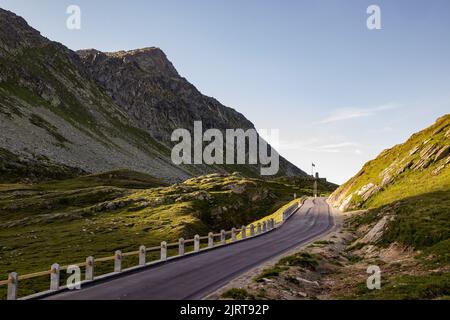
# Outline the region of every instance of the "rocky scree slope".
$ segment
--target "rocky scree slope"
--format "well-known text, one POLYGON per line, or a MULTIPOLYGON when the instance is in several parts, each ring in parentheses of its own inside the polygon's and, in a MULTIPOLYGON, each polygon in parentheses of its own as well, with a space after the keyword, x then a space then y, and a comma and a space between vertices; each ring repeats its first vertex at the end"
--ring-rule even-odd
MULTIPOLYGON (((178 89, 172 80, 177 77, 176 71, 161 51, 144 49, 132 53, 137 57, 124 59, 137 62, 125 65, 136 71, 125 69, 121 77, 127 80, 116 84, 116 90, 105 85, 110 81, 104 81, 105 88, 99 84, 101 79, 78 54, 59 44, 43 37, 20 17, 0 8, 0 148, 16 156, 0 162, 0 169, 11 168, 26 163, 38 163, 42 161, 90 173, 96 173, 120 168, 124 168, 148 173, 167 182, 177 182, 202 173, 216 172, 239 171, 252 176, 258 175, 257 169, 250 166, 215 167, 203 166, 174 166, 170 158, 170 147, 167 142, 168 133, 175 127, 189 127, 179 122, 183 119, 193 120, 201 109, 204 122, 215 126, 238 127, 251 127, 251 123, 233 110, 211 103, 202 102, 202 96, 185 79, 178 89), (127 109, 126 98, 135 88, 141 88, 134 93, 136 102, 127 109), (196 100, 183 94, 184 90, 195 91, 196 100), (157 112, 146 108, 155 101, 159 108, 157 112), (210 118, 222 119, 208 122, 208 109, 210 118), (145 58, 150 50, 151 59, 145 58), (191 99, 188 104, 179 102, 191 99)), ((296 175, 304 173, 286 161, 282 161, 280 174, 296 175)), ((117 69, 112 67, 101 74, 107 78, 117 78, 107 72, 118 73, 117 69)), ((118 52, 114 57, 127 54, 118 52)))
MULTIPOLYGON (((81 50, 77 52, 88 71, 98 84, 107 91, 112 98, 127 114, 135 126, 146 131, 154 138, 168 147, 172 147, 171 136, 174 129, 183 128, 193 132, 194 121, 202 121, 203 129, 218 129, 224 132, 227 128, 254 129, 254 125, 240 113, 231 108, 225 106, 213 98, 205 96, 184 78, 180 76, 173 65, 159 48, 151 47, 136 50, 107 53, 92 49, 88 50, 81 50)), ((293 176, 306 174, 281 157, 280 162, 280 175, 293 176)), ((235 170, 240 171, 252 176, 259 176, 259 167, 249 165, 244 168, 240 166, 220 166, 228 172, 235 170)), ((203 172, 208 171, 207 166, 195 166, 203 172)), ((214 170, 218 170, 217 165, 214 170)))
POLYGON ((127 168, 150 173, 170 182, 191 176, 190 171, 171 164, 168 150, 144 131, 134 127, 126 115, 102 89, 90 78, 77 54, 58 43, 50 41, 42 36, 28 25, 25 20, 8 11, 0 10, 0 147, 19 157, 15 164, 12 158, 0 163, 1 168, 13 166, 28 159, 35 162, 45 159, 53 163, 81 169, 88 172, 96 172, 119 168, 127 168))

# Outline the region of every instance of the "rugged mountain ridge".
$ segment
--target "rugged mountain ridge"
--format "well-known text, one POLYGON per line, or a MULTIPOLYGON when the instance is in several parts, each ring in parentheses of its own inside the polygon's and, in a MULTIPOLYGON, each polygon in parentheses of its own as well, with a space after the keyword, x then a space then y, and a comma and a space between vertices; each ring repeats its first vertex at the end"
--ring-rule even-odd
POLYGON ((336 207, 345 210, 368 208, 385 204, 408 197, 441 190, 450 190, 450 113, 437 120, 435 124, 413 135, 404 143, 383 151, 377 158, 367 163, 358 174, 340 187, 330 196, 330 202, 336 207))
MULTIPOLYGON (((128 115, 134 125, 146 131, 154 138, 166 146, 173 146, 170 138, 174 129, 183 128, 193 132, 194 121, 202 121, 203 130, 212 128, 224 131, 229 128, 254 129, 254 125, 240 113, 233 109, 223 105, 215 99, 204 95, 184 78, 180 76, 163 51, 159 48, 151 47, 136 50, 105 53, 94 49, 77 51, 81 60, 92 77, 128 115)), ((281 157, 280 162, 280 170, 283 175, 294 176, 298 175, 305 176, 304 172, 300 170, 281 157)), ((258 166, 246 166, 246 172, 257 176, 258 166)))
MULTIPOLYGON (((92 57, 92 50, 78 54, 58 43, 45 38, 27 24, 25 20, 11 12, 0 9, 0 143, 0 147, 18 157, 23 164, 29 158, 33 163, 43 160, 93 173, 121 168, 145 172, 165 181, 174 182, 204 173, 243 171, 249 175, 258 176, 257 168, 250 166, 225 167, 211 166, 174 166, 170 160, 169 132, 174 128, 183 124, 183 120, 193 120, 199 113, 204 123, 230 127, 253 126, 248 120, 233 110, 222 106, 215 100, 203 96, 191 85, 179 76, 176 70, 159 49, 141 49, 131 53, 95 54, 99 62, 105 60, 107 68, 100 64, 97 73, 94 65, 90 66, 88 57, 92 57), (134 97, 131 104, 126 97, 134 97), (116 72, 122 72, 118 80, 116 72)), ((281 158, 280 174, 295 175, 305 173, 281 158)), ((11 164, 2 162, 0 168, 11 164)))
POLYGON ((194 121, 201 120, 205 129, 213 128, 226 129, 230 127, 246 129, 254 128, 253 124, 242 115, 234 110, 221 105, 217 100, 203 95, 191 84, 179 75, 164 53, 158 48, 146 48, 126 52, 104 53, 94 50, 77 51, 81 59, 93 77, 127 113, 135 125, 149 132, 152 136, 166 144, 170 145, 170 137, 173 130, 179 128, 185 128, 192 129, 194 121))
MULTIPOLYGON (((35 162, 44 161, 82 169, 87 172, 97 172, 121 168, 127 168, 139 171, 148 172, 168 181, 174 181, 192 176, 190 172, 186 169, 172 165, 168 157, 168 150, 143 131, 134 127, 123 112, 106 93, 102 91, 90 77, 84 68, 77 54, 60 44, 46 39, 28 25, 25 20, 8 11, 0 10, 0 132, 0 148, 7 150, 18 157, 21 162, 25 159, 30 159, 35 162)), ((10 161, 1 163, 1 168, 11 166, 10 161)))

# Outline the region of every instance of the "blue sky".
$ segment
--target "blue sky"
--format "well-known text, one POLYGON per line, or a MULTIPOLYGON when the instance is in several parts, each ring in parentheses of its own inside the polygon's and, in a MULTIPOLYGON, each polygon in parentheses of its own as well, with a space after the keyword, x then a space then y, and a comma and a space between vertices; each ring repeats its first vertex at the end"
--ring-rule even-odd
POLYGON ((450 111, 450 2, 446 0, 420 1, 339 0, 279 1, 232 0, 130 1, 0 0, 0 7, 11 10, 23 17, 44 35, 73 49, 94 48, 104 51, 124 50, 152 46, 157 46, 164 50, 179 72, 204 93, 241 112, 259 128, 280 128, 280 154, 309 173, 313 161, 322 175, 335 182, 342 183, 356 173, 365 162, 373 158, 386 148, 402 142, 413 133, 433 123, 435 119, 450 111), (81 30, 74 31, 66 29, 66 8, 72 4, 79 5, 82 11, 81 30), (382 30, 368 30, 366 26, 367 7, 372 4, 380 5, 382 30))

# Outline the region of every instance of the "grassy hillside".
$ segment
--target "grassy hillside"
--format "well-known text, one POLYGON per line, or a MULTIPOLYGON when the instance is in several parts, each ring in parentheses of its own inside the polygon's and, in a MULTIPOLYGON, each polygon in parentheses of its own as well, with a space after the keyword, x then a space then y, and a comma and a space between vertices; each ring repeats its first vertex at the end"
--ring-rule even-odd
POLYGON ((84 172, 82 170, 54 163, 42 156, 35 159, 29 159, 21 158, 7 150, 0 147, 0 183, 17 183, 15 182, 32 183, 42 181, 60 179, 66 179, 78 176, 84 172))
MULTIPOLYGON (((0 184, 0 279, 4 279, 10 271, 15 271, 21 274, 45 270, 53 263, 67 264, 81 262, 88 256, 102 257, 111 255, 115 250, 133 251, 143 244, 149 247, 159 245, 161 241, 174 241, 180 237, 191 238, 196 234, 206 235, 210 231, 216 232, 249 223, 273 212, 292 199, 294 193, 301 195, 311 195, 312 183, 294 186, 280 182, 246 178, 239 174, 227 175, 216 174, 189 179, 185 182, 168 186, 149 175, 123 170, 96 175, 89 175, 65 180, 46 182, 34 185, 14 184, 0 184)), ((332 188, 321 190, 331 192, 332 188)), ((25 289, 22 293, 33 292, 25 289)))
MULTIPOLYGON (((359 235, 354 243, 347 248, 348 252, 362 259, 362 262, 373 263, 373 244, 378 248, 379 255, 384 257, 382 269, 382 290, 368 290, 363 282, 359 283, 352 295, 346 298, 363 299, 448 299, 450 295, 450 201, 449 190, 422 194, 402 199, 380 207, 370 209, 366 212, 351 218, 348 222, 350 227, 359 235), (365 236, 376 229, 381 229, 381 234, 372 239, 365 236), (385 224, 383 222, 386 217, 389 222, 385 224)), ((374 264, 380 264, 379 259, 374 264)))
POLYGON ((375 159, 367 163, 358 174, 334 192, 329 200, 342 210, 365 209, 352 217, 348 222, 349 227, 356 232, 357 236, 348 250, 364 259, 373 256, 374 245, 384 257, 398 251, 411 252, 405 261, 386 261, 393 265, 397 263, 398 267, 384 274, 385 287, 376 291, 367 290, 363 283, 354 294, 354 298, 373 299, 418 299, 441 298, 449 295, 450 289, 450 210, 450 115, 445 115, 428 128, 414 135, 404 143, 384 151, 375 159))
POLYGON ((330 198, 335 205, 347 210, 352 209, 369 209, 368 213, 358 219, 367 224, 374 223, 389 215, 386 230, 378 241, 386 245, 390 243, 397 242, 419 249, 436 244, 449 238, 450 210, 450 115, 445 115, 436 121, 434 125, 414 135, 405 143, 384 151, 379 157, 367 163, 357 175, 334 192, 330 198))
POLYGON ((383 247, 387 247, 392 243, 396 242, 415 249, 424 250, 430 254, 430 261, 433 260, 450 263, 450 250, 443 252, 442 248, 450 248, 450 198, 447 192, 440 191, 403 199, 381 207, 368 210, 366 214, 356 216, 351 221, 353 226, 358 227, 374 225, 384 217, 392 218, 392 222, 388 224, 381 237, 376 240, 377 244, 383 247))
POLYGON ((450 190, 450 115, 445 115, 439 119, 432 126, 414 135, 404 143, 384 151, 375 159, 366 163, 360 172, 334 192, 330 198, 336 206, 340 206, 342 210, 378 207, 399 200, 426 193, 450 190))

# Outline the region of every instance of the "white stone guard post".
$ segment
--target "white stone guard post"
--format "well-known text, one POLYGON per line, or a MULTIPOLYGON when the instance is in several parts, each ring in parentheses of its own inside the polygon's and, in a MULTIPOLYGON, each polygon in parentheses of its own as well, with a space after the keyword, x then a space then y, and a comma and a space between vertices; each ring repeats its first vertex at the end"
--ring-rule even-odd
POLYGON ((60 289, 60 268, 59 264, 56 263, 51 266, 50 281, 50 291, 56 291, 60 289))
POLYGON ((141 247, 140 245, 139 252, 139 265, 141 266, 145 266, 146 264, 146 248, 143 244, 141 247))
POLYGON ((225 230, 221 230, 221 243, 222 245, 226 244, 226 232, 225 230))
POLYGON ((242 240, 246 239, 247 235, 246 234, 246 227, 244 224, 241 228, 241 238, 242 240))
POLYGON ((194 252, 199 252, 200 250, 200 237, 199 235, 195 235, 194 240, 194 252))
POLYGON ((86 258, 86 265, 85 276, 85 280, 90 281, 94 280, 94 266, 95 262, 94 257, 90 256, 91 257, 86 258))
POLYGON ((237 233, 236 228, 232 228, 231 235, 231 241, 234 242, 237 240, 237 236, 236 238, 237 233))
POLYGON ((250 237, 254 237, 255 235, 255 227, 252 223, 250 226, 250 237))
POLYGON ((122 271, 122 257, 123 259, 122 252, 119 250, 118 249, 115 253, 114 266, 114 272, 119 273, 122 271))
POLYGON ((185 254, 185 242, 184 238, 180 238, 179 241, 179 255, 182 256, 185 254))
POLYGON ((261 227, 261 223, 258 223, 257 226, 257 235, 261 234, 262 231, 261 227))
POLYGON ((161 247, 160 260, 163 261, 167 260, 167 242, 163 241, 162 243, 161 241, 161 247))
POLYGON ((212 248, 214 245, 214 235, 211 231, 208 235, 208 248, 212 248))
POLYGON ((7 298, 7 300, 15 300, 17 299, 18 285, 18 274, 15 272, 13 272, 9 274, 8 279, 7 298))
POLYGON ((264 221, 262 225, 263 231, 263 233, 267 232, 267 221, 264 221))

